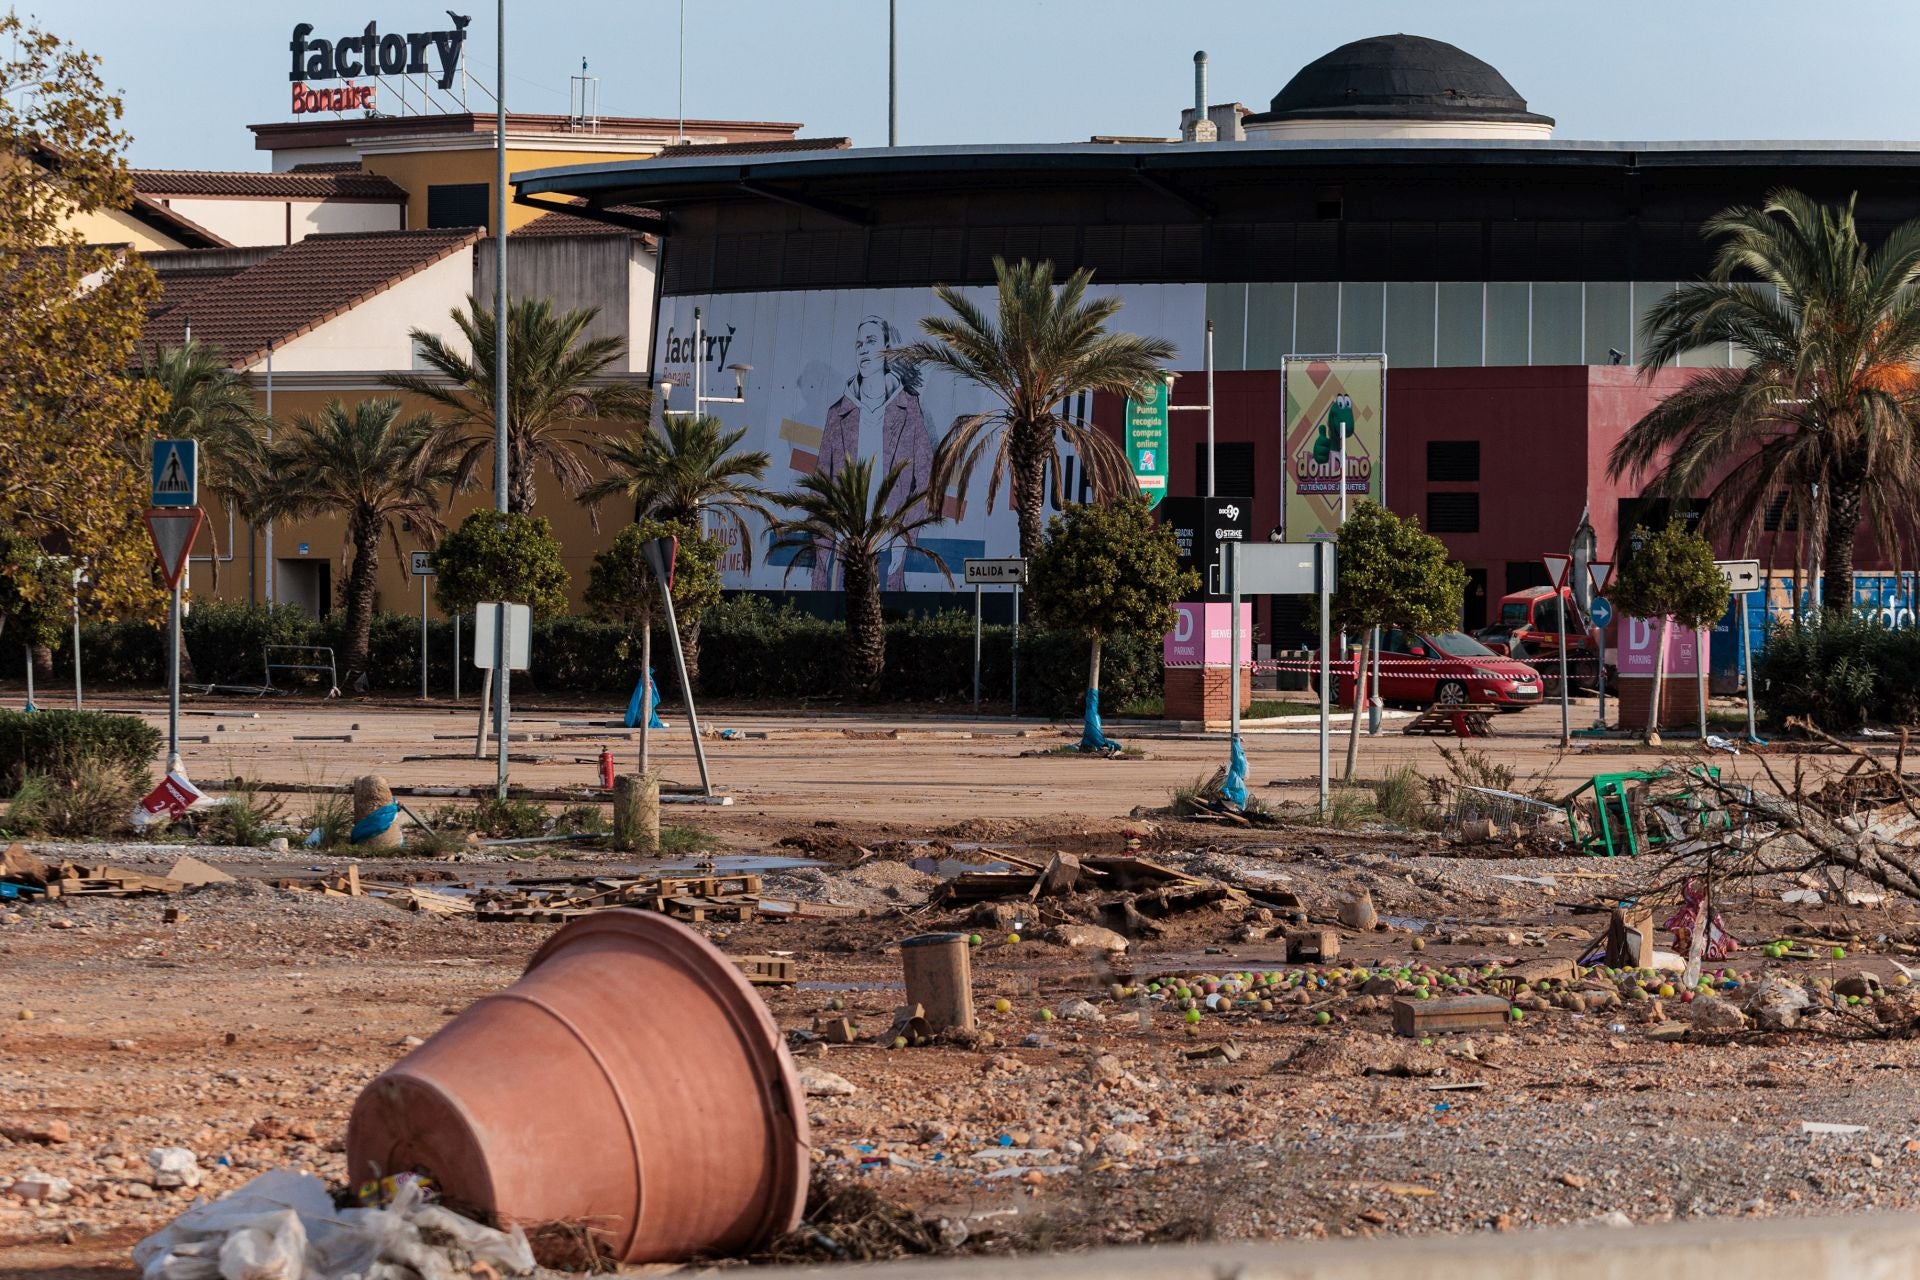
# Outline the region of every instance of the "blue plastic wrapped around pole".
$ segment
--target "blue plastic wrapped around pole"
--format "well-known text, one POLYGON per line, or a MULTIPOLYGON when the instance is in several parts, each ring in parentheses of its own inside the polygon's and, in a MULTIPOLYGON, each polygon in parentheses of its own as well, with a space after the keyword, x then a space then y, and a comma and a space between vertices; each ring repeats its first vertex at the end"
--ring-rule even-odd
POLYGON ((651 670, 638 682, 629 702, 624 722, 626 728, 639 727, 642 705, 643 691, 651 690, 650 704, 647 708, 647 728, 652 729, 666 728, 656 712, 661 698, 651 670))
POLYGON ((1083 719, 1083 735, 1079 745, 1080 751, 1115 753, 1121 750, 1120 743, 1105 736, 1102 730, 1099 709, 1099 689, 1088 688, 1083 719))
POLYGON ((1241 739, 1237 734, 1231 738, 1230 759, 1226 775, 1221 785, 1221 794, 1237 807, 1244 808, 1248 797, 1246 778, 1248 766, 1241 739))
POLYGON ((354 824, 350 837, 351 843, 358 844, 380 835, 390 828, 396 820, 399 807, 396 802, 390 802, 373 810, 354 824))

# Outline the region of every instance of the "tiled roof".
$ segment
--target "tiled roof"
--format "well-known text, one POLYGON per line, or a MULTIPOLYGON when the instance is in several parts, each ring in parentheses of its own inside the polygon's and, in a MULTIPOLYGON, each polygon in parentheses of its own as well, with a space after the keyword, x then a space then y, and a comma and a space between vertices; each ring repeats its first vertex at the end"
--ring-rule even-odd
MULTIPOLYGON (((522 237, 633 236, 646 234, 636 228, 561 211, 551 211, 511 232, 510 239, 522 237)), ((609 206, 607 211, 662 226, 665 222, 656 211, 639 205, 622 204, 609 206)))
POLYGON ((134 218, 150 228, 190 249, 230 247, 230 242, 216 233, 147 196, 136 193, 133 202, 126 211, 134 218))
POLYGON ((346 161, 325 161, 303 162, 292 165, 288 171, 299 173, 342 173, 361 172, 363 167, 357 159, 346 161))
POLYGON ((404 200, 407 192, 384 176, 362 172, 356 166, 350 170, 265 172, 136 170, 132 172, 136 192, 148 196, 289 198, 306 199, 348 198, 404 200))
POLYGON ((670 146, 657 157, 675 159, 692 157, 784 153, 849 149, 852 141, 847 137, 823 137, 750 140, 734 142, 670 146))
POLYGON ((480 239, 481 229, 426 229, 309 236, 247 269, 201 289, 187 291, 191 296, 148 320, 143 341, 152 349, 180 345, 190 322, 194 340, 216 348, 232 367, 243 368, 259 360, 270 344, 279 345, 313 329, 480 239))
POLYGON ((146 309, 150 317, 190 302, 208 289, 258 264, 279 251, 282 245, 216 249, 147 252, 141 255, 162 288, 146 309))

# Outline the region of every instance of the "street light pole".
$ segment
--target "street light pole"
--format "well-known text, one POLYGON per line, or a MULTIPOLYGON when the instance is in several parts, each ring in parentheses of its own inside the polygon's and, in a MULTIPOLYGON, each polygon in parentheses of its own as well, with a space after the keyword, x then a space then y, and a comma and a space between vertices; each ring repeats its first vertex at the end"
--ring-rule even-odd
MULTIPOLYGON (((496 512, 508 513, 509 464, 508 459, 509 408, 508 397, 507 174, 505 84, 506 75, 505 0, 497 0, 496 143, 494 230, 496 252, 494 386, 495 447, 494 483, 496 512)), ((508 782, 508 673, 507 611, 504 606, 496 606, 493 680, 495 730, 498 737, 496 791, 499 798, 505 799, 508 782)))
POLYGON ((888 104, 888 144, 890 148, 898 145, 897 23, 897 0, 889 0, 888 104))

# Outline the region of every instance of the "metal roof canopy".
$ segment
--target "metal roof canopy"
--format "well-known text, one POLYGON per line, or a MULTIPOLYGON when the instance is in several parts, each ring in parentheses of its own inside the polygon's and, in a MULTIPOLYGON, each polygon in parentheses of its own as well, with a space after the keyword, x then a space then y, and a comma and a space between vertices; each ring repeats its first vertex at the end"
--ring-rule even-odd
POLYGON ((1635 172, 1725 169, 1910 169, 1920 175, 1920 143, 1877 141, 1590 142, 1567 140, 1401 140, 1248 141, 1214 144, 1027 144, 849 149, 779 157, 715 157, 606 162, 532 170, 513 176, 517 203, 613 221, 599 206, 639 203, 667 214, 675 208, 727 202, 769 200, 793 203, 857 224, 874 221, 874 211, 857 200, 883 178, 887 197, 959 187, 1030 185, 1039 173, 1061 187, 1142 186, 1173 196, 1202 217, 1212 216, 1207 187, 1239 185, 1304 169, 1411 167, 1450 171, 1471 167, 1635 172), (585 204, 563 205, 556 197, 582 197, 585 204))

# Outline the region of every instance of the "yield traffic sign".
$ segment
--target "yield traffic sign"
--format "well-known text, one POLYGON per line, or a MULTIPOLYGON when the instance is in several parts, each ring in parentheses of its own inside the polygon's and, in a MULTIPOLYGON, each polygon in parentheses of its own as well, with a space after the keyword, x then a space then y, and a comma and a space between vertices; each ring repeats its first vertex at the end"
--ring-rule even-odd
POLYGON ((1572 556, 1564 553, 1547 553, 1541 557, 1550 578, 1550 585, 1557 590, 1565 588, 1568 584, 1571 574, 1572 556))
POLYGON ((204 509, 197 507, 182 508, 153 508, 146 513, 145 522, 151 537, 163 577, 170 589, 177 586, 187 563, 193 543, 205 521, 204 509))
POLYGON ((1589 561, 1588 571, 1594 594, 1602 596, 1610 585, 1614 570, 1613 561, 1589 561))

